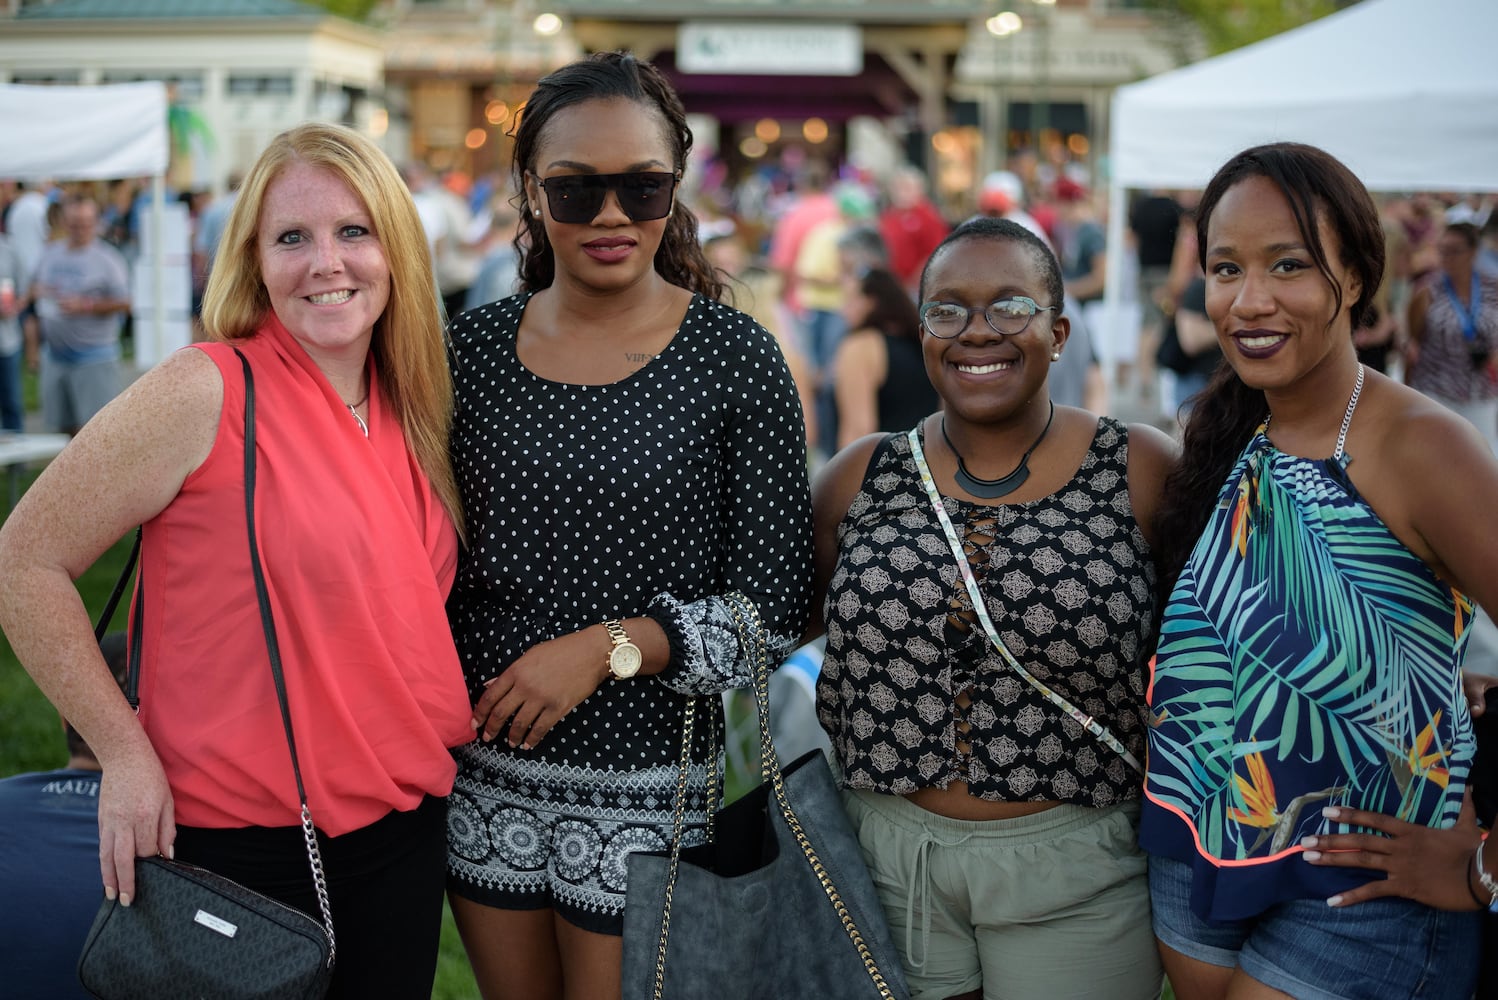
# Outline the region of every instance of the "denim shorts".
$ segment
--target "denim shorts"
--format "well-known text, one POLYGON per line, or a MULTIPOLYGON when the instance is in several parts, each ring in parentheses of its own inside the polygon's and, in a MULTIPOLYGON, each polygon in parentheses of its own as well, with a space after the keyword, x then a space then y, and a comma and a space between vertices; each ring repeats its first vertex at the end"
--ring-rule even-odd
POLYGON ((1322 898, 1280 902, 1256 917, 1227 922, 1205 921, 1190 910, 1191 867, 1175 860, 1153 854, 1148 861, 1154 933, 1162 944, 1192 959, 1222 967, 1238 967, 1255 979, 1300 1000, 1387 1000, 1398 997, 1468 1000, 1474 990, 1480 951, 1480 913, 1440 911, 1404 898, 1383 897, 1344 907, 1329 907, 1322 898))

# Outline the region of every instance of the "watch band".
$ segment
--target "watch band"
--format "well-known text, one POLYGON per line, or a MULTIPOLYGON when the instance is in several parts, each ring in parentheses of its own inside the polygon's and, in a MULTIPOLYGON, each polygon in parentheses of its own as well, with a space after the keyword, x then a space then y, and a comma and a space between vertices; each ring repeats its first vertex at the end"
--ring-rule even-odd
POLYGON ((606 661, 609 676, 621 680, 632 678, 639 672, 643 659, 639 647, 632 642, 621 621, 617 620, 607 620, 602 623, 610 635, 612 643, 606 661))

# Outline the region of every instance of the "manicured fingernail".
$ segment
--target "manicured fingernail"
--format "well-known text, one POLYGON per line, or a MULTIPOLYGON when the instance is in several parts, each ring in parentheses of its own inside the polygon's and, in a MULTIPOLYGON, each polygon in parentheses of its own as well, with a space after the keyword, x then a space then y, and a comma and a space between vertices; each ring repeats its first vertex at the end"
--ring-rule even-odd
POLYGON ((121 893, 119 902, 122 907, 129 907, 131 903, 131 898, 129 894, 121 893))
POLYGON ((1329 806, 1322 809, 1322 815, 1326 818, 1335 820, 1341 816, 1341 808, 1333 806, 1329 806))
POLYGON ((1303 848, 1313 848, 1317 846, 1318 842, 1318 838, 1314 836, 1303 837, 1300 843, 1303 848))
POLYGON ((479 729, 481 724, 479 719, 475 718, 470 720, 471 728, 475 731, 479 729))
POLYGON ((1328 898, 1326 902, 1329 907, 1337 907, 1342 905, 1344 897, 1341 895, 1335 895, 1335 896, 1328 898))
POLYGON ((175 848, 174 844, 169 846, 167 852, 167 857, 172 860, 176 859, 175 858, 175 848))
POLYGON ((530 751, 531 747, 529 743, 523 743, 520 745, 520 749, 526 751, 530 751))
POLYGON ((106 886, 104 891, 106 899, 110 901, 116 900, 117 896, 117 891, 112 887, 106 886))
POLYGON ((1306 861, 1311 862, 1319 860, 1322 856, 1321 852, 1312 850, 1303 851, 1303 856, 1306 861))

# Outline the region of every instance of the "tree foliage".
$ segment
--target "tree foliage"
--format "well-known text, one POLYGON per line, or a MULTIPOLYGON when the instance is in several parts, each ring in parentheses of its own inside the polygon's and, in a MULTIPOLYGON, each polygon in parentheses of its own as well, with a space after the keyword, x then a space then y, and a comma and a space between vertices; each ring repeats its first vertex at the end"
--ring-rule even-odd
POLYGON ((1165 13, 1190 21, 1201 33, 1212 55, 1220 54, 1264 39, 1302 25, 1355 3, 1358 0, 1149 0, 1150 6, 1165 13))
POLYGON ((336 15, 355 21, 362 22, 366 21, 373 10, 377 6, 378 0, 307 0, 315 5, 323 8, 336 15))

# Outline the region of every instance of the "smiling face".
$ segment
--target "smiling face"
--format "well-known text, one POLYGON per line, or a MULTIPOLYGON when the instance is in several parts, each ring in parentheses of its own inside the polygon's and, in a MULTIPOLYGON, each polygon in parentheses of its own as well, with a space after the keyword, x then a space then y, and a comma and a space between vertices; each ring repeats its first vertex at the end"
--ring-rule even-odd
POLYGON ((1352 353, 1350 309, 1359 296, 1359 281, 1344 267, 1336 234, 1318 217, 1318 232, 1331 272, 1342 292, 1340 308, 1334 288, 1317 268, 1287 199, 1273 182, 1263 176, 1250 176, 1228 190, 1214 208, 1207 227, 1206 272, 1206 310, 1215 325, 1223 354, 1248 386, 1266 390, 1288 387, 1321 367, 1343 363, 1352 353))
POLYGON ((946 245, 929 264, 923 284, 923 302, 943 302, 964 306, 972 313, 964 330, 952 339, 940 339, 922 329, 921 340, 927 373, 949 415, 976 422, 1001 420, 1020 413, 1028 404, 1043 406, 1049 400, 1045 390, 1052 352, 1060 349, 1069 333, 1069 321, 1052 311, 1037 312, 1020 334, 1002 335, 993 330, 982 314, 991 302, 1013 296, 1028 296, 1041 307, 1062 305, 1051 300, 1042 264, 1032 248, 1008 238, 970 237, 946 245))
POLYGON ((558 111, 546 125, 525 180, 527 204, 542 208, 540 218, 553 251, 558 282, 573 282, 596 291, 617 291, 650 279, 655 273, 653 264, 670 217, 634 222, 622 211, 617 194, 610 190, 597 214, 587 223, 557 223, 553 217, 542 180, 569 175, 676 171, 661 115, 645 105, 625 98, 588 100, 558 111))
POLYGON ((373 327, 386 308, 391 285, 389 264, 365 205, 336 172, 324 167, 294 161, 269 184, 259 215, 257 242, 262 278, 273 309, 285 327, 315 359, 361 357, 372 336, 373 327))

